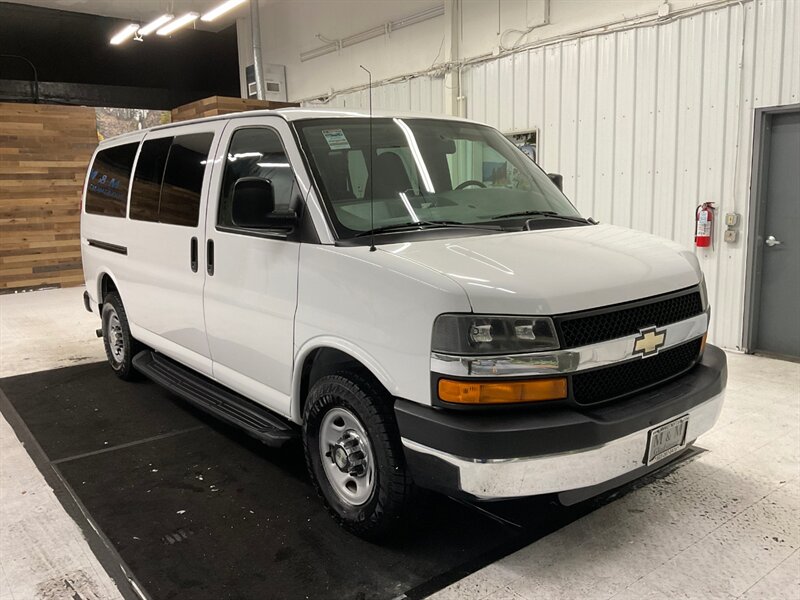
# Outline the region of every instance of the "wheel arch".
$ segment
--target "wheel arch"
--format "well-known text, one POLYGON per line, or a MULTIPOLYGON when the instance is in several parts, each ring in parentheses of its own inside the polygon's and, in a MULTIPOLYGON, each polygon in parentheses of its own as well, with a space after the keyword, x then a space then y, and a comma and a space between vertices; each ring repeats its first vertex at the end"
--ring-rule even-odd
POLYGON ((360 368, 367 372, 391 394, 395 394, 396 384, 389 374, 374 357, 354 344, 335 338, 321 338, 308 343, 298 352, 293 370, 292 399, 290 414, 291 421, 302 424, 305 401, 311 386, 319 378, 345 368, 360 368))
POLYGON ((96 289, 98 310, 102 311, 102 304, 107 294, 111 291, 117 291, 121 296, 121 292, 115 276, 110 270, 104 269, 99 272, 96 279, 96 289))

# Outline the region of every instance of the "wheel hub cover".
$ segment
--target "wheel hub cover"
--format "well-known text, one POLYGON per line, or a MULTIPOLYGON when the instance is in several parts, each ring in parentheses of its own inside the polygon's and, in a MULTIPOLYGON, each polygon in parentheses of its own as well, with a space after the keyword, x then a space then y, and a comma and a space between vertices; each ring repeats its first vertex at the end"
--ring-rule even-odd
POLYGON ((357 433, 353 431, 347 431, 331 448, 330 452, 333 460, 338 469, 344 473, 348 473, 353 476, 360 476, 364 474, 365 459, 365 455, 362 449, 360 439, 357 433))

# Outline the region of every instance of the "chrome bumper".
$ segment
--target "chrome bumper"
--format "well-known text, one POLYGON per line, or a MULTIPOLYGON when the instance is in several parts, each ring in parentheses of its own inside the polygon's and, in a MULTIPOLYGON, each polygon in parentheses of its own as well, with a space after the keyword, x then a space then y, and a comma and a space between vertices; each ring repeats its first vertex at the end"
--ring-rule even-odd
POLYGON ((459 490, 478 499, 503 499, 559 492, 595 486, 630 473, 644 466, 649 431, 684 414, 689 415, 686 437, 687 446, 714 426, 720 414, 724 399, 724 391, 680 414, 628 435, 596 447, 569 452, 542 455, 534 457, 484 460, 461 458, 420 444, 406 438, 402 440, 407 451, 433 457, 456 468, 459 490))

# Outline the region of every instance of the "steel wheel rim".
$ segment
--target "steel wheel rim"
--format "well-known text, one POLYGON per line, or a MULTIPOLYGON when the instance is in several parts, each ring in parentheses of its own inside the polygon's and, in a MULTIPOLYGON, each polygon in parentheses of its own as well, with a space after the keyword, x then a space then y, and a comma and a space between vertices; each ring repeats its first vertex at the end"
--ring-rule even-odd
POLYGON ((110 351, 114 359, 118 363, 122 363, 125 358, 125 349, 124 338, 121 323, 115 310, 112 308, 109 312, 109 316, 107 320, 107 339, 110 351))
POLYGON ((361 506, 370 500, 375 486, 375 461, 374 454, 365 429, 358 419, 350 410, 340 407, 334 407, 325 414, 321 423, 319 433, 319 449, 323 469, 331 487, 342 502, 352 507, 361 506), (348 453, 349 462, 342 466, 342 452, 348 453))

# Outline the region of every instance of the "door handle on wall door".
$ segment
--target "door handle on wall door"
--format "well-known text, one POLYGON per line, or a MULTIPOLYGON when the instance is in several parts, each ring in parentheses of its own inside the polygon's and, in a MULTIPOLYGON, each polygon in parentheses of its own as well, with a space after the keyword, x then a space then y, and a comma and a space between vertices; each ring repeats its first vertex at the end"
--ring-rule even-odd
POLYGON ((212 239, 208 239, 207 242, 207 272, 209 276, 214 276, 214 243, 212 239))
POLYGON ((198 272, 198 241, 196 237, 192 237, 190 244, 190 264, 192 272, 198 272))
POLYGON ((774 236, 771 235, 766 238, 765 243, 767 246, 772 247, 778 245, 780 245, 782 242, 776 239, 774 236))

